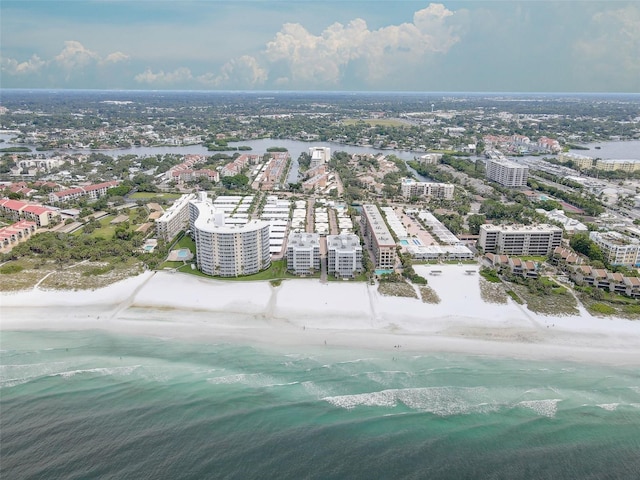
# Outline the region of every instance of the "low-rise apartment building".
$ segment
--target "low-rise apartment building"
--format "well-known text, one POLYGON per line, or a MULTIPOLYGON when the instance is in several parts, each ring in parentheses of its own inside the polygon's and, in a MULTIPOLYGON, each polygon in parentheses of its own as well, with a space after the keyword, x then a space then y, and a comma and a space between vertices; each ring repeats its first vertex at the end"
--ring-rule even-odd
POLYGON ((0 200, 0 212, 15 220, 25 219, 30 220, 36 223, 37 227, 46 227, 60 218, 59 212, 50 208, 45 207, 41 205, 23 202, 22 201, 5 198, 0 200))
POLYGON ((427 153, 429 154, 425 154, 418 157, 418 161, 426 165, 434 164, 438 164, 442 158, 443 154, 439 153, 427 153))
POLYGON ((401 178, 401 188, 402 196, 406 198, 426 196, 448 200, 452 200, 454 195, 454 190, 455 188, 453 184, 445 183, 422 182, 418 182, 410 178, 401 178))
POLYGON ((594 167, 594 158, 587 156, 574 153, 567 152, 563 152, 558 155, 558 160, 563 163, 572 162, 575 167, 580 170, 588 170, 594 167))
POLYGON ((53 203, 75 200, 84 197, 94 200, 106 195, 108 189, 118 186, 119 182, 117 181, 111 181, 90 185, 49 193, 49 201, 53 203))
POLYGON ((608 232, 590 232, 589 236, 591 240, 597 244, 603 253, 605 259, 610 265, 640 266, 640 240, 635 238, 630 237, 618 232, 610 231, 608 232))
POLYGON ((9 251, 12 247, 20 242, 20 241, 28 239, 37 230, 37 226, 35 222, 26 220, 22 220, 9 226, 0 228, 0 251, 5 252, 9 251))
POLYGON ((598 159, 595 165, 596 169, 606 171, 616 171, 618 170, 630 173, 633 172, 640 171, 640 160, 610 159, 598 159))

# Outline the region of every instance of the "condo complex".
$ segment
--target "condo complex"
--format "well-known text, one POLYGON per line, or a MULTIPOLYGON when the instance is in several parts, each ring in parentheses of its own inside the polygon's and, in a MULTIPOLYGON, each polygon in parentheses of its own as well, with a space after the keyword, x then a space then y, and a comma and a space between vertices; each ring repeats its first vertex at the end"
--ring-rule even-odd
POLYGON ((555 248, 560 246, 563 232, 561 228, 554 226, 543 224, 533 226, 511 225, 498 225, 486 224, 480 226, 480 235, 478 243, 485 253, 516 255, 546 256, 551 254, 555 248))
POLYGON ((269 267, 271 263, 271 258, 269 238, 269 223, 259 220, 251 220, 244 224, 226 224, 225 219, 225 213, 217 209, 208 199, 206 193, 200 192, 196 200, 192 200, 188 203, 190 231, 196 245, 197 266, 203 273, 214 276, 231 277, 254 274, 269 267))

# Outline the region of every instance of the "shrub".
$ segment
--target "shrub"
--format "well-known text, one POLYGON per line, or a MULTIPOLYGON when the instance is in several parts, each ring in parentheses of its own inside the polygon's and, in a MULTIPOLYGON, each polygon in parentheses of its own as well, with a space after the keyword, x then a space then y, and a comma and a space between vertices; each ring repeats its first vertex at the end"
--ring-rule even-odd
POLYGON ((512 290, 508 290, 506 293, 517 303, 521 305, 523 304, 523 302, 517 294, 512 290))
POLYGON ((609 305, 602 303, 595 303, 590 306, 590 310, 595 313, 597 313, 605 315, 610 315, 616 313, 616 309, 613 307, 609 305))
POLYGON ((23 267, 17 264, 7 264, 1 267, 0 268, 0 274, 11 274, 21 272, 23 269, 23 267))
POLYGON ((501 283, 501 281, 497 274, 497 272, 491 269, 487 268, 481 268, 480 271, 480 275, 488 281, 494 283, 501 283))
POLYGON ((627 305, 623 307, 623 311, 626 313, 636 314, 640 314, 640 305, 627 305))
POLYGON ((109 265, 102 267, 98 267, 92 268, 84 272, 83 271, 83 276, 92 276, 105 274, 111 271, 114 268, 110 265, 109 265))

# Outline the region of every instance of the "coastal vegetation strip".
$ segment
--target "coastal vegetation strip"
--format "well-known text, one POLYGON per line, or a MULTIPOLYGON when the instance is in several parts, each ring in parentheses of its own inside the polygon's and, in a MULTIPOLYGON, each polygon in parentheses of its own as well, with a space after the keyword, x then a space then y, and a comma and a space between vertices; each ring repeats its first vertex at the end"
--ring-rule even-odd
POLYGON ((382 295, 386 296, 390 296, 412 298, 418 298, 418 296, 413 285, 403 281, 396 282, 386 281, 380 281, 378 288, 378 292, 382 295))
POLYGON ((63 290, 85 290, 101 288, 134 275, 142 273, 143 269, 142 263, 133 258, 123 261, 81 261, 64 266, 54 260, 49 260, 41 258, 22 258, 4 264, 0 269, 2 276, 0 283, 0 290, 5 292, 27 290, 32 289, 37 286, 42 289, 63 290))
POLYGON ((568 316, 579 315, 578 304, 574 297, 563 287, 550 287, 550 290, 537 290, 527 285, 511 283, 510 287, 525 304, 529 310, 535 313, 558 316, 568 316))
POLYGON ((633 320, 640 320, 640 305, 637 300, 605 292, 600 289, 588 291, 584 289, 578 292, 579 300, 590 314, 599 317, 609 317, 613 316, 633 320))
POLYGON ((502 284, 487 280, 483 277, 479 277, 480 295, 483 301, 487 303, 500 304, 507 304, 508 298, 507 293, 506 293, 502 284))
POLYGON ((431 287, 427 286, 420 286, 419 289, 421 298, 423 303, 434 304, 440 304, 441 300, 437 293, 431 287))

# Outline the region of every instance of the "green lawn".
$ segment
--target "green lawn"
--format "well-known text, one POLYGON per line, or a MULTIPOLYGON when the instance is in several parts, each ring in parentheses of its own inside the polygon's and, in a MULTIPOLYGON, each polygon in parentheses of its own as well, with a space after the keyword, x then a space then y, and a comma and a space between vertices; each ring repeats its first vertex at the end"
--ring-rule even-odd
MULTIPOLYGON (((180 272, 187 273, 198 276, 220 280, 237 281, 263 281, 290 278, 301 278, 286 272, 286 260, 280 260, 278 261, 274 261, 268 269, 253 275, 242 276, 240 277, 214 277, 205 274, 196 269, 191 269, 191 264, 190 262, 183 266, 176 269, 180 272)), ((163 267, 168 264, 181 263, 183 262, 166 262, 160 266, 163 267)), ((169 268, 176 268, 170 266, 169 264, 169 268)))
MULTIPOLYGON (((101 226, 89 234, 93 238, 101 237, 107 239, 111 239, 114 235, 115 230, 119 224, 113 224, 109 223, 115 218, 113 215, 109 215, 100 219, 99 222, 101 226)), ((130 220, 129 219, 130 224, 129 231, 135 231, 140 225, 133 223, 131 219, 133 215, 132 211, 129 216, 130 220)), ((81 227, 73 234, 80 235, 85 235, 81 227)))
POLYGON ((531 261, 539 263, 543 263, 547 261, 548 259, 547 257, 543 256, 521 256, 517 258, 519 258, 523 261, 531 261))
POLYGON ((169 193, 139 192, 135 192, 129 196, 129 198, 136 199, 142 199, 161 198, 169 200, 180 198, 182 194, 174 193, 169 193))
POLYGON ((186 235, 184 235, 175 245, 174 243, 173 249, 175 249, 188 248, 194 255, 196 251, 196 249, 195 243, 190 236, 186 235))

